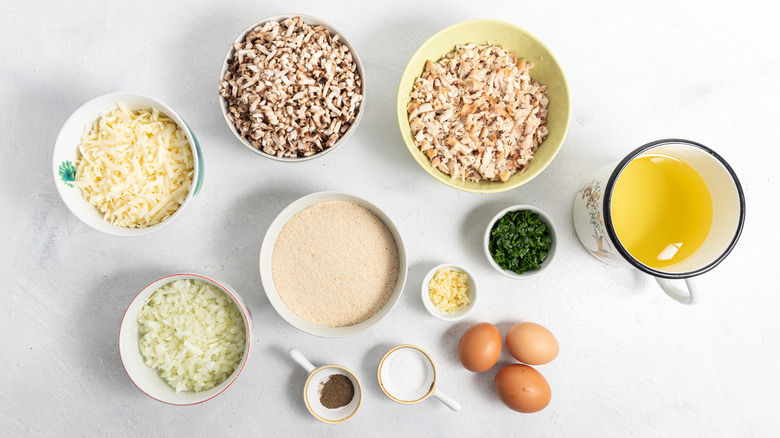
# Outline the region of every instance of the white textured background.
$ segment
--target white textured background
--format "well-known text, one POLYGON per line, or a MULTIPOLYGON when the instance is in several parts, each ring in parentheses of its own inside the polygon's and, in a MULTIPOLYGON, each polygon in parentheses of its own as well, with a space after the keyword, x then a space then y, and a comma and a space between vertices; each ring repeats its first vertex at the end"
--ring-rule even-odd
POLYGON ((725 2, 517 1, 442 2, 212 1, 124 2, 3 1, 0 5, 0 261, 0 436, 381 436, 780 436, 780 288, 778 284, 778 115, 780 64, 778 12, 760 1, 725 2), (395 120, 394 99, 401 71, 417 47, 440 28, 472 18, 500 18, 522 26, 543 39, 561 61, 573 94, 573 116, 568 138, 554 163, 534 181, 508 193, 480 196, 449 189, 422 172, 403 146, 395 120), (685 307, 665 297, 648 276, 608 267, 588 255, 575 236, 570 214, 574 193, 592 170, 653 139, 685 137, 712 147, 728 160, 742 180, 749 208, 744 234, 732 254, 715 270, 700 277, 705 296, 699 306, 685 307), (335 25, 350 39, 365 64, 368 87, 367 109, 357 133, 339 151, 309 163, 285 166, 250 153, 232 137, 219 112, 216 90, 220 63, 233 38, 253 21, 282 12, 310 13, 335 25), (52 147, 62 123, 82 102, 111 91, 131 91, 153 95, 177 110, 198 135, 206 158, 203 191, 176 224, 152 235, 127 239, 100 234, 79 222, 58 199, 50 169, 52 147), (409 273, 405 294, 387 318, 368 331, 348 339, 325 340, 297 331, 277 316, 264 295, 257 266, 260 242, 269 223, 284 206, 303 195, 322 190, 348 191, 378 204, 397 223, 408 249, 409 273), (240 292, 255 316, 255 339, 249 363, 235 385, 218 398, 194 407, 165 406, 141 394, 124 374, 117 352, 117 332, 124 309, 141 287, 164 275, 184 270, 222 278, 240 292), (553 397, 548 409, 530 416, 511 412, 498 401, 491 386, 498 367, 477 376, 462 369, 455 356, 458 339, 467 326, 480 320, 496 323, 503 333, 516 321, 535 321, 548 327, 559 339, 562 353, 553 363, 538 367, 552 385, 553 397), (531 281, 512 281, 490 270, 479 243, 487 220, 504 206, 531 202, 553 215, 560 230, 558 259, 551 271, 531 281), (383 396, 376 382, 376 365, 385 351, 398 343, 416 343, 432 353, 440 369, 440 388, 464 405, 457 415, 433 399, 416 406, 399 406, 383 396), (316 364, 339 363, 357 371, 366 391, 363 408, 348 424, 323 425, 309 415, 300 397, 306 374, 285 355, 293 345, 316 364), (428 268, 446 261, 465 263, 478 275, 484 298, 472 319, 455 325, 436 320, 424 312, 418 286, 428 268))

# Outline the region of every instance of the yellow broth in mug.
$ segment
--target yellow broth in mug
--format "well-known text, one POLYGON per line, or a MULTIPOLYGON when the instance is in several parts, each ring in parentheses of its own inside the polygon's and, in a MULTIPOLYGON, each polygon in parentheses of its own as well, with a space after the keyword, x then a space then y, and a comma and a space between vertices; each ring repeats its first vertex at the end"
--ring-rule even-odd
POLYGON ((613 225, 619 241, 633 257, 646 266, 661 270, 681 262, 695 253, 706 239, 711 227, 713 215, 712 199, 708 187, 697 171, 688 163, 667 155, 647 154, 632 160, 618 177, 612 194, 611 211, 613 225))

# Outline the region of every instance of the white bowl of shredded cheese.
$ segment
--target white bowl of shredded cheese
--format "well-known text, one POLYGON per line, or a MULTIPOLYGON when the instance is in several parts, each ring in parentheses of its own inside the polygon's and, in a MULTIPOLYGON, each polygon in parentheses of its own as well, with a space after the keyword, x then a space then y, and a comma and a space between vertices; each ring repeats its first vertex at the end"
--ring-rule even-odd
POLYGON ((247 362, 253 327, 251 314, 239 294, 226 283, 197 274, 175 274, 158 279, 147 286, 132 300, 121 322, 118 343, 120 358, 127 375, 140 390, 153 399, 172 405, 193 405, 212 399, 227 389, 237 378, 247 362))
POLYGON ((151 97, 132 93, 111 93, 92 99, 76 110, 64 124, 56 140, 53 153, 53 173, 57 189, 66 206, 79 219, 92 228, 113 235, 128 236, 145 234, 160 229, 172 222, 199 191, 203 177, 202 155, 198 142, 190 128, 176 112, 164 103, 151 97))
POLYGON ((441 264, 431 269, 422 281, 421 294, 423 303, 427 311, 436 318, 447 321, 456 321, 464 318, 474 310, 478 297, 478 289, 476 280, 472 272, 463 266, 454 264, 441 264))

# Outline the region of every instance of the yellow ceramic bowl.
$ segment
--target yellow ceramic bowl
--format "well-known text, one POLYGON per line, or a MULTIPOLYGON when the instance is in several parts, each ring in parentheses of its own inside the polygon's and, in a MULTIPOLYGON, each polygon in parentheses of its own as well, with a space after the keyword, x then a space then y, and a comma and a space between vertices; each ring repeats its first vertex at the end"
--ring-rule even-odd
POLYGON ((550 50, 537 38, 525 30, 513 24, 497 20, 479 19, 459 23, 446 28, 431 37, 414 54, 402 74, 397 95, 397 115, 402 137, 409 151, 422 168, 437 180, 453 188, 474 193, 495 193, 515 188, 529 181, 541 173, 556 156, 562 145, 569 126, 571 107, 568 85, 560 65, 550 50), (438 61, 446 54, 454 50, 455 45, 467 43, 490 44, 504 46, 520 58, 524 58, 532 62, 531 77, 541 84, 548 86, 549 100, 547 124, 549 132, 548 138, 539 146, 526 172, 522 174, 515 174, 507 182, 495 182, 485 181, 477 182, 454 179, 431 166, 428 159, 415 144, 411 132, 406 109, 415 80, 420 76, 427 60, 438 61))

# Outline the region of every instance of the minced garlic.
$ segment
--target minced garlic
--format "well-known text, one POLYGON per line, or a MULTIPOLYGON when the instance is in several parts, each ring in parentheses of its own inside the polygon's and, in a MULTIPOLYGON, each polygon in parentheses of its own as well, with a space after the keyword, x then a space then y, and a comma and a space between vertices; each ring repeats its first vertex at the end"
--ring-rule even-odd
POLYGON ((440 311, 452 314, 456 311, 464 309, 470 302, 469 295, 468 274, 451 268, 442 268, 436 272, 429 282, 428 286, 429 290, 429 297, 435 308, 440 311))

